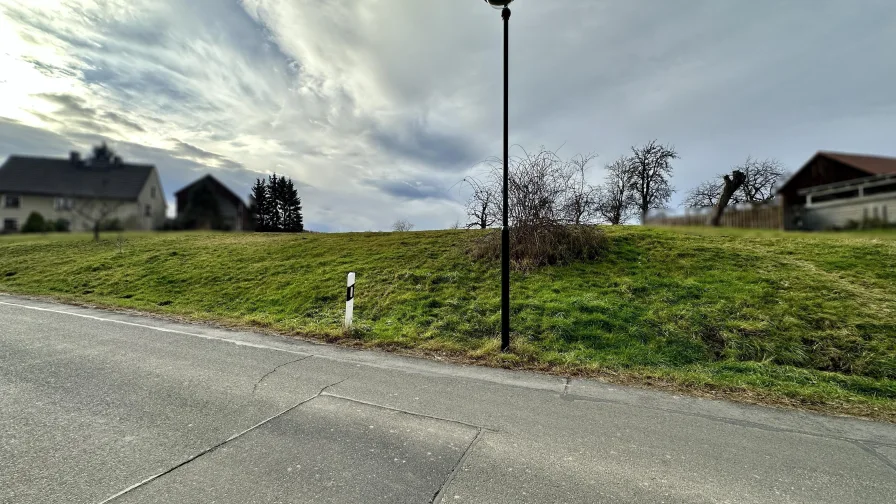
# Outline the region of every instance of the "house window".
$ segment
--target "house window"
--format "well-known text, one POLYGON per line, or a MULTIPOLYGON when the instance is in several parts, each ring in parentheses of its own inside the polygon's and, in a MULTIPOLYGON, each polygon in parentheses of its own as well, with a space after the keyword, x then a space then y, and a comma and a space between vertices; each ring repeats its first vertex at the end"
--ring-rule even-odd
POLYGON ((15 219, 4 219, 3 224, 3 231, 7 232, 11 232, 18 231, 18 221, 15 219))
POLYGON ((60 211, 67 211, 73 209, 73 201, 71 198, 57 197, 54 200, 54 206, 55 210, 60 211))
POLYGON ((152 215, 152 210, 151 205, 145 205, 145 211, 144 213, 145 217, 151 217, 152 215))
POLYGON ((19 195, 15 195, 7 194, 5 197, 5 208, 20 208, 21 201, 19 195))
POLYGON ((151 198, 154 199, 156 198, 156 188, 154 185, 151 189, 151 198))

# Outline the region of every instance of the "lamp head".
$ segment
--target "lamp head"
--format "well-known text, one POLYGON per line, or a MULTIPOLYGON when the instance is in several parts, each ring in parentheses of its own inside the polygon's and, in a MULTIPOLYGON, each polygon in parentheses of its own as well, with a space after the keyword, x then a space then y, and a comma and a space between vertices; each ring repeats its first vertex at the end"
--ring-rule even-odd
POLYGON ((508 6, 510 6, 508 5, 514 1, 512 0, 485 0, 487 3, 496 8, 504 8, 508 6))

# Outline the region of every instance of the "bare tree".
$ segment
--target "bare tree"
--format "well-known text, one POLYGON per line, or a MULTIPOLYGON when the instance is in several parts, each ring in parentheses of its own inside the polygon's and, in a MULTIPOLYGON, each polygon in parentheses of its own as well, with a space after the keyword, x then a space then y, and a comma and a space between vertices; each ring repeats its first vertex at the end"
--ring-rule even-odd
POLYGON ((523 151, 523 155, 511 160, 508 186, 509 210, 509 219, 512 226, 525 226, 552 223, 565 223, 564 209, 569 187, 570 174, 564 162, 557 153, 543 148, 535 153, 523 151))
MULTIPOLYGON (((598 191, 587 183, 587 167, 594 156, 578 156, 564 160, 555 152, 542 148, 531 153, 523 149, 521 155, 509 159, 508 182, 508 212, 511 262, 520 269, 594 258, 605 248, 605 237, 597 227, 584 225, 592 220, 598 191)), ((495 259, 502 256, 501 233, 491 233, 476 241, 471 250, 475 257, 495 259)), ((491 158, 485 162, 491 169, 490 181, 496 195, 502 195, 500 186, 503 176, 503 159, 491 158)), ((491 222, 501 222, 504 202, 501 197, 491 208, 491 222)))
POLYGON ((495 208, 501 205, 500 199, 501 191, 493 177, 494 170, 484 182, 474 177, 466 177, 463 182, 471 187, 472 193, 466 204, 466 209, 469 220, 466 226, 468 228, 474 228, 485 229, 493 226, 497 220, 497 213, 495 208))
POLYGON ((100 232, 104 226, 110 223, 110 216, 114 215, 121 206, 123 202, 116 200, 111 200, 98 197, 93 199, 73 198, 72 207, 72 211, 83 219, 88 225, 93 232, 94 241, 99 241, 100 237, 100 232))
MULTIPOLYGON (((109 197, 111 193, 110 180, 104 177, 101 181, 101 187, 97 188, 93 197, 76 196, 72 195, 66 199, 70 206, 71 212, 81 217, 92 230, 95 241, 99 241, 102 228, 109 223, 111 216, 115 214, 124 202, 122 200, 109 197)), ((103 170, 120 165, 122 161, 106 144, 102 144, 93 148, 92 155, 84 161, 94 170, 103 170)))
POLYGON ((721 224, 721 218, 725 210, 732 198, 742 187, 746 179, 745 173, 739 170, 734 170, 731 175, 724 175, 724 185, 718 202, 715 207, 711 221, 711 225, 717 227, 721 224))
POLYGON ((642 223, 646 222, 646 218, 649 210, 663 208, 668 202, 674 190, 669 181, 673 172, 671 161, 680 157, 673 147, 659 144, 655 139, 642 146, 638 147, 632 147, 632 155, 629 159, 628 168, 628 177, 631 189, 635 199, 635 203, 641 215, 642 223))
POLYGON ((407 219, 400 219, 393 222, 392 228, 394 232, 408 232, 414 229, 414 224, 410 223, 407 219))
POLYGON ((600 189, 588 183, 587 174, 590 169, 590 163, 597 157, 594 153, 587 155, 579 155, 563 163, 562 168, 568 176, 565 199, 562 203, 562 212, 567 222, 576 225, 586 224, 594 222, 600 189))
POLYGON ((619 225, 628 221, 635 214, 634 203, 628 178, 628 158, 622 157, 605 167, 607 174, 604 185, 600 186, 596 199, 595 210, 600 218, 611 225, 619 225))
POLYGON ((783 166, 778 160, 771 158, 760 160, 748 156, 747 160, 740 166, 734 168, 746 176, 740 191, 743 202, 768 202, 775 198, 776 185, 785 176, 785 170, 783 166))
MULTIPOLYGON (((733 168, 733 172, 741 172, 744 177, 743 185, 732 195, 728 204, 751 203, 762 203, 770 201, 774 198, 776 185, 784 176, 786 172, 780 162, 772 158, 758 160, 748 156, 745 162, 733 168)), ((714 207, 718 204, 726 184, 717 177, 711 180, 705 181, 689 192, 683 204, 688 207, 695 208, 714 207)))
MULTIPOLYGON (((721 196, 724 183, 714 179, 700 183, 697 187, 689 190, 682 204, 687 208, 711 208, 716 206, 721 196)), ((732 201, 732 203, 737 203, 740 201, 732 201)), ((736 198, 736 194, 732 197, 736 198)))

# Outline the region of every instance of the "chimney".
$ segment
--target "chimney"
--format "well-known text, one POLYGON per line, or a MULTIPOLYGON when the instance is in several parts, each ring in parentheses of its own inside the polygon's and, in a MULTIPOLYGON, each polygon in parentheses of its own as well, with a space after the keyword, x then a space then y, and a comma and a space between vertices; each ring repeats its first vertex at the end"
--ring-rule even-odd
POLYGON ((70 154, 70 160, 71 164, 77 167, 80 166, 81 162, 80 156, 79 152, 75 151, 71 151, 70 154))

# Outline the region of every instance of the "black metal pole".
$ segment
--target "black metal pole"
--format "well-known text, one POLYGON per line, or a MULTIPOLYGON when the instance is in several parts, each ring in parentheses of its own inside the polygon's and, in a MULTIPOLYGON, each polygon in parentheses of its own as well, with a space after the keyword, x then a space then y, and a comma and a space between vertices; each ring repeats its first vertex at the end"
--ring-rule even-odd
POLYGON ((508 98, 509 92, 509 22, 511 15, 510 9, 505 7, 502 12, 502 16, 504 23, 504 141, 503 200, 502 243, 502 338, 501 351, 508 351, 510 344, 510 242, 508 216, 509 212, 508 182, 509 176, 509 102, 508 98))

